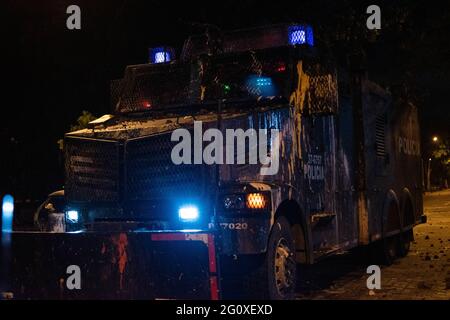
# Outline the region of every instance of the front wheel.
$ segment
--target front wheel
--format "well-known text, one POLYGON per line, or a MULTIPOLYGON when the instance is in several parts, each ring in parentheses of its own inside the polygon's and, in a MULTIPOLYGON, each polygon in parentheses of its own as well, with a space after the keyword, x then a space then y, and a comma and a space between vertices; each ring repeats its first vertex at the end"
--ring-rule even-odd
POLYGON ((283 217, 281 217, 276 220, 268 243, 267 260, 267 275, 269 295, 270 299, 293 299, 295 294, 296 280, 296 275, 297 269, 295 253, 295 246, 289 222, 283 217))
POLYGON ((286 218, 281 217, 276 220, 269 237, 266 254, 252 259, 255 264, 251 269, 242 275, 243 292, 245 297, 256 299, 285 300, 293 299, 295 295, 296 279, 296 275, 297 269, 295 255, 295 247, 290 224, 286 218))

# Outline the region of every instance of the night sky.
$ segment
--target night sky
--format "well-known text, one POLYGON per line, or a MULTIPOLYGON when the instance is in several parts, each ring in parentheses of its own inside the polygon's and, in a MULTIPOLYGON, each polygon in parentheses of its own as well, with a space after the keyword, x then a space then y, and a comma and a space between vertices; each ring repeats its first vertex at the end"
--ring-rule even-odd
POLYGON ((189 35, 205 31, 198 24, 211 23, 225 30, 283 22, 309 22, 315 28, 316 41, 341 53, 364 51, 368 59, 369 77, 386 86, 406 83, 411 99, 420 107, 424 142, 434 133, 444 137, 450 135, 449 97, 450 91, 450 5, 429 1, 331 1, 319 0, 287 2, 237 1, 87 1, 74 0, 36 1, 1 1, 0 20, 2 44, 2 124, 0 131, 2 150, 0 192, 12 192, 18 198, 37 198, 61 187, 63 182, 62 158, 56 143, 76 120, 84 109, 98 116, 110 112, 109 93, 109 80, 120 78, 126 65, 147 62, 147 49, 154 46, 169 45, 180 51, 184 40, 189 35), (379 4, 382 12, 382 29, 377 33, 365 29, 368 4, 379 4), (81 7, 82 30, 69 31, 66 27, 66 7, 74 3, 81 7))

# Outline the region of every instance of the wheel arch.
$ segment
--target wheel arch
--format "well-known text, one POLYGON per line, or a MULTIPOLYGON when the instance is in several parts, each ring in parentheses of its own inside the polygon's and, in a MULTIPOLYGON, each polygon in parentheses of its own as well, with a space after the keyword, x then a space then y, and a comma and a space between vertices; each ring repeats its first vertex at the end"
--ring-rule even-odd
POLYGON ((381 220, 382 224, 381 228, 383 237, 389 236, 396 233, 400 232, 402 227, 401 212, 400 203, 397 195, 394 190, 391 189, 386 193, 383 205, 383 215, 381 220))
POLYGON ((415 219, 415 207, 413 197, 409 189, 405 187, 402 191, 401 204, 401 208, 402 228, 410 228, 414 225, 415 219))
POLYGON ((281 202, 277 208, 274 215, 274 222, 278 218, 282 216, 287 219, 291 226, 291 231, 293 235, 295 243, 296 249, 296 258, 298 263, 312 263, 311 252, 312 254, 311 245, 311 233, 307 223, 306 217, 302 208, 296 200, 288 199, 281 202))

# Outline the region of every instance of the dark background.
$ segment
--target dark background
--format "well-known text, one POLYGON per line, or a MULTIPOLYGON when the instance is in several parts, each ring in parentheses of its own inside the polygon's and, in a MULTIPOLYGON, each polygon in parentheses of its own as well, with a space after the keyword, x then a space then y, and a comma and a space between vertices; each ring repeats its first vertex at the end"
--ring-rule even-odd
POLYGON ((341 54, 362 53, 367 56, 369 77, 386 87, 401 86, 407 90, 408 99, 415 103, 421 111, 424 157, 428 157, 431 136, 436 134, 443 138, 450 135, 450 118, 448 110, 450 59, 450 5, 431 1, 347 1, 319 0, 286 2, 238 1, 105 1, 69 0, 39 1, 7 0, 0 7, 1 63, 1 114, 2 124, 0 128, 1 153, 0 162, 0 193, 12 193, 18 199, 39 198, 63 185, 62 159, 57 142, 85 109, 98 116, 110 112, 109 93, 109 80, 120 78, 126 65, 147 62, 147 49, 152 46, 169 45, 180 51, 184 40, 190 34, 202 33, 204 29, 194 24, 211 23, 225 30, 282 22, 307 22, 312 24, 317 42, 341 54), (381 7, 382 30, 369 32, 366 27, 366 7, 374 3, 381 7), (74 3, 81 7, 81 30, 67 30, 66 25, 66 7, 74 3))

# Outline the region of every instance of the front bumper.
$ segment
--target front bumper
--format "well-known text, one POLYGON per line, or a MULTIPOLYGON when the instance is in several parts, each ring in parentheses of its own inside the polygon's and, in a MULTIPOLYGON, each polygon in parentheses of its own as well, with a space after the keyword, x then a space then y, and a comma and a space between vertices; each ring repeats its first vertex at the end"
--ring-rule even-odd
POLYGON ((215 237, 213 233, 202 231, 149 231, 144 232, 101 232, 59 233, 17 232, 11 233, 10 262, 10 271, 5 280, 6 291, 11 292, 16 299, 219 299, 219 289, 215 237), (81 289, 70 288, 69 282, 73 281, 75 275, 71 266, 78 266, 80 271, 81 289))

